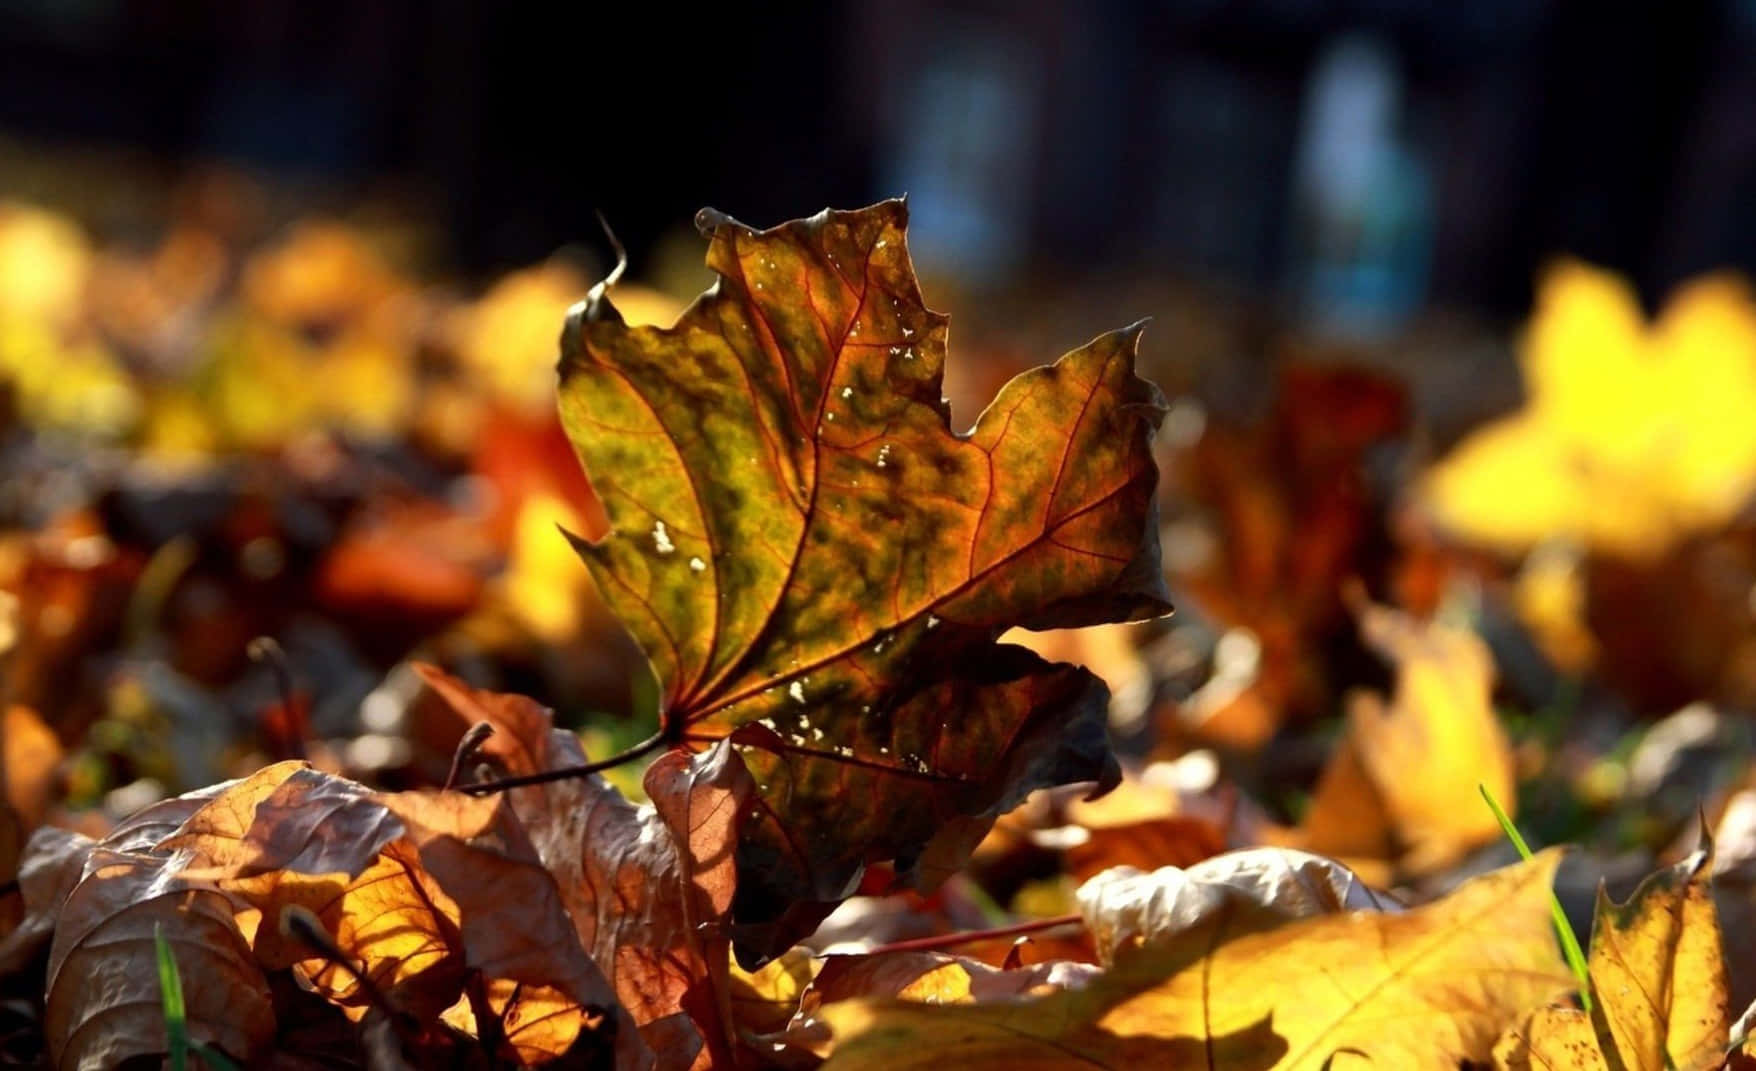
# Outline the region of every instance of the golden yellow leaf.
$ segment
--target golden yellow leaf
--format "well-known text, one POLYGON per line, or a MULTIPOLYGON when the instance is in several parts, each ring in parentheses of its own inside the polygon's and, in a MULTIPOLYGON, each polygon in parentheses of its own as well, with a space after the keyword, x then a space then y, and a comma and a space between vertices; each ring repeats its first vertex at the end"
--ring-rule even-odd
POLYGON ((836 1071, 869 1068, 1051 1068, 1086 1062, 1100 1066, 1319 1069, 1346 1052, 1385 1067, 1439 1067, 1488 1058, 1495 1040, 1518 1016, 1566 991, 1572 983, 1554 942, 1548 907, 1549 889, 1560 855, 1550 850, 1530 861, 1471 880, 1443 899, 1404 913, 1348 912, 1284 922, 1248 896, 1222 898, 1187 928, 1174 928, 1167 938, 1120 943, 1109 969, 1085 986, 1023 1001, 944 1006, 864 999, 828 1004, 818 1011, 837 1039, 826 1068, 836 1071))
POLYGON ((816 975, 819 961, 804 946, 796 946, 754 972, 746 971, 735 963, 730 966, 728 981, 732 1018, 738 1028, 759 1033, 769 1033, 783 1030, 798 1008, 801 997, 816 975))
POLYGON ((1359 865, 1390 863, 1406 874, 1434 873, 1502 835, 1494 816, 1482 801, 1478 786, 1486 786, 1510 813, 1515 812, 1515 769, 1510 744, 1491 704, 1494 665, 1485 643, 1470 630, 1435 621, 1424 624, 1401 612, 1372 604, 1360 608, 1361 637, 1396 667, 1395 691, 1388 705, 1374 694, 1360 692, 1351 697, 1346 738, 1320 780, 1294 844, 1359 865))
POLYGON ((72 221, 34 206, 13 202, 0 202, 0 321, 41 320, 57 326, 68 325, 77 316, 91 267, 92 254, 86 237, 72 221))
POLYGON ((1588 967, 1595 1007, 1591 1015, 1571 1007, 1539 1009, 1524 1026, 1508 1034, 1496 1048, 1495 1058, 1501 1068, 1619 1068, 1628 1071, 1683 1071, 1719 1067, 1728 1045, 1731 1023, 1721 936, 1710 888, 1712 852, 1709 846, 1674 866, 1647 877, 1625 904, 1614 904, 1600 886, 1588 967))
POLYGON ((1529 396, 1523 409, 1472 434, 1429 474, 1422 496, 1440 526, 1469 541, 1518 552, 1551 537, 1569 538, 1598 549, 1636 557, 1658 554, 1683 534, 1724 525, 1756 491, 1756 424, 1746 418, 1756 399, 1756 307, 1742 281, 1721 275, 1698 279, 1674 294, 1656 323, 1646 323, 1633 290, 1609 273, 1568 261, 1546 275, 1520 353, 1529 396))

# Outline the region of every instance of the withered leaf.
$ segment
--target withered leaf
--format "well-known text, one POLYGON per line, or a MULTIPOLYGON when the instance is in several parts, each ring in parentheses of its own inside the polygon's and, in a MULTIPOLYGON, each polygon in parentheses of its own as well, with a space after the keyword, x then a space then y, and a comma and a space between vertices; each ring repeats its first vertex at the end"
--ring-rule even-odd
POLYGON ((823 1005, 818 1014, 836 1034, 827 1068, 938 1068, 953 1059, 960 1068, 1060 1067, 1082 1061, 1098 1066, 1318 1069, 1329 1066, 1339 1053, 1352 1053, 1380 1066, 1437 1067, 1486 1058, 1498 1034, 1525 1009, 1565 992, 1570 982, 1549 928, 1547 891, 1560 855, 1552 850, 1529 862, 1472 880, 1444 899, 1402 913, 1323 913, 1289 922, 1260 898, 1217 881, 1195 899, 1212 901, 1196 912, 1139 912, 1142 896, 1120 897, 1137 918, 1109 918, 1105 897, 1086 898, 1085 910, 1109 959, 1105 972, 1081 987, 1021 1001, 943 1006, 894 1001, 853 1000, 823 1005), (1168 926, 1158 938, 1140 919, 1181 917, 1192 924, 1168 926))
POLYGON ((756 231, 710 211, 698 219, 712 237, 707 261, 721 279, 668 329, 627 326, 600 286, 570 317, 562 336, 560 413, 608 514, 610 532, 578 544, 608 604, 629 628, 658 672, 664 734, 672 745, 698 749, 730 735, 757 784, 757 800, 740 836, 734 922, 740 957, 754 963, 780 952, 853 888, 868 861, 895 860, 906 878, 943 828, 942 858, 979 838, 981 825, 1040 785, 1115 778, 1103 730, 1106 690, 1091 674, 994 641, 1007 627, 1070 627, 1159 616, 1169 610, 1159 566, 1150 437, 1164 410, 1159 391, 1133 374, 1137 327, 1109 334, 1009 383, 967 436, 952 434, 941 395, 947 319, 924 308, 905 246, 905 206, 894 201, 756 231))
POLYGON ((352 962, 397 1009, 423 1022, 434 1021, 459 1001, 471 976, 480 976, 508 1046, 523 1061, 555 1058, 581 1044, 611 1043, 629 1067, 650 1059, 603 977, 577 941, 559 893, 507 800, 435 792, 379 793, 293 761, 270 766, 212 799, 158 846, 181 854, 185 880, 204 882, 243 905, 238 915, 258 960, 270 967, 298 966, 315 990, 359 1019, 371 1005, 352 971, 331 962, 278 925, 282 912, 295 905, 313 913, 352 962))
MULTIPOLYGON (((547 868, 554 876, 580 941, 615 987, 617 995, 666 1067, 687 1067, 729 1041, 728 942, 721 925, 731 905, 736 876, 731 852, 754 788, 736 753, 726 744, 694 756, 675 751, 662 755, 648 770, 643 784, 654 807, 638 808, 598 775, 512 789, 506 794, 547 868)), ((478 690, 430 666, 419 666, 422 677, 469 720, 486 722, 496 729, 477 751, 508 777, 577 765, 585 760, 576 736, 553 728, 550 712, 528 697, 478 690)))
POLYGON ((1615 904, 1600 886, 1595 913, 1588 969, 1593 999, 1592 1013, 1569 1007, 1541 1008, 1497 1045, 1494 1058, 1501 1068, 1622 1069, 1629 1071, 1686 1071, 1721 1066, 1732 1028, 1720 929, 1710 887, 1712 851, 1709 845, 1676 865, 1647 877, 1624 904, 1615 904))
POLYGON ((274 1035, 275 1021, 268 985, 234 919, 231 903, 221 894, 196 888, 175 876, 162 855, 115 850, 98 844, 85 859, 82 877, 60 907, 49 958, 43 1028, 59 1068, 112 1069, 131 1057, 167 1053, 164 1014, 154 956, 154 932, 158 928, 168 940, 184 976, 187 1025, 191 1038, 244 1060, 263 1051, 274 1035))

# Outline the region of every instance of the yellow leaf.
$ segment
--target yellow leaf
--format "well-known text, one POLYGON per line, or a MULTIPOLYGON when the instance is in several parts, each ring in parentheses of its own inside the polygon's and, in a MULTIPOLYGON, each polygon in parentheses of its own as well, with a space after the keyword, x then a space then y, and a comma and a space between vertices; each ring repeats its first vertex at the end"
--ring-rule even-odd
POLYGON ((70 325, 77 316, 91 267, 91 251, 86 237, 73 222, 45 210, 20 203, 0 202, 0 321, 41 320, 57 326, 70 325))
POLYGON ((1561 537, 1627 556, 1657 555, 1682 535, 1726 524, 1756 489, 1756 424, 1746 418, 1756 399, 1756 305, 1742 282, 1722 275, 1697 280, 1675 294, 1656 323, 1646 323, 1631 288, 1610 274, 1569 261, 1544 278, 1536 312, 1522 343, 1521 358, 1530 398, 1521 410, 1467 437, 1427 478, 1423 498, 1442 527, 1468 540, 1519 553, 1547 538, 1561 537))
POLYGON ((808 949, 796 946, 753 973, 746 971, 735 963, 730 965, 728 987, 733 1018, 738 1028, 759 1033, 773 1033, 784 1029, 798 1007, 802 995, 817 973, 818 962, 808 949))
POLYGON ((1520 865, 1476 878, 1441 900, 1404 913, 1348 912, 1286 922, 1247 895, 1225 898, 1188 927, 1117 947, 1113 964, 1088 985, 1022 1001, 947 1006, 858 999, 826 1005, 818 1012, 837 1038, 827 1069, 895 1068, 1059 1068, 1083 1061, 1101 1066, 1322 1069, 1340 1053, 1352 1053, 1383 1067, 1438 1067, 1487 1058, 1496 1037, 1525 1010, 1564 993, 1572 983, 1555 946, 1548 908, 1549 886, 1560 856, 1552 850, 1520 865))
POLYGON ((580 627, 582 611, 588 597, 589 573, 580 568, 577 554, 561 530, 580 531, 584 527, 576 512, 557 496, 541 493, 526 501, 518 510, 509 565, 499 587, 513 614, 535 635, 550 643, 559 644, 574 636, 580 627))
POLYGON ((1372 604, 1360 609, 1361 638, 1393 664, 1398 675, 1390 704, 1367 692, 1351 697, 1346 738, 1320 780, 1295 844, 1352 863, 1390 862, 1405 873, 1421 874, 1439 871, 1502 835, 1491 811, 1482 803, 1478 786, 1485 785, 1511 813, 1515 808, 1515 769, 1510 744, 1492 706, 1493 662, 1485 643, 1471 631, 1439 622, 1422 623, 1401 612, 1372 604))
POLYGON ((1600 887, 1594 920, 1589 972, 1595 1007, 1591 1016, 1575 1008, 1542 1008, 1521 1028, 1508 1034, 1496 1048, 1495 1058, 1501 1068, 1623 1068, 1629 1071, 1687 1071, 1721 1066, 1731 1029, 1721 936, 1709 883, 1713 855, 1710 845, 1679 864, 1647 877, 1626 903, 1615 905, 1600 887))

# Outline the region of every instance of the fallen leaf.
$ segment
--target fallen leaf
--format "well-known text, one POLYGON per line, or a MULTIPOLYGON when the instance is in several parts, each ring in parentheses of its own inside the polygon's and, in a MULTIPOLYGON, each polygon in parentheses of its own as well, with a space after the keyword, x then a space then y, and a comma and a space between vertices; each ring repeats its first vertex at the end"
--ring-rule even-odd
POLYGON ((1367 603, 1359 610, 1361 637, 1396 668, 1395 690, 1388 705, 1374 693, 1356 693, 1350 702, 1346 735, 1319 781, 1293 844, 1388 875, 1387 865, 1404 874, 1434 874, 1503 835, 1492 812, 1481 799, 1480 786, 1486 786, 1510 815, 1516 808, 1516 781, 1511 747, 1492 704, 1493 662, 1485 643, 1470 630, 1436 621, 1422 623, 1399 611, 1367 603))
POLYGON ((171 945, 185 980, 186 1025, 191 1039, 220 1048, 238 1061, 263 1054, 274 1036, 275 1018, 268 986, 234 920, 232 906, 225 896, 178 879, 164 854, 116 850, 100 842, 85 855, 80 878, 59 908, 49 956, 43 1022, 51 1053, 59 1068, 114 1068, 132 1057, 160 1055, 169 1051, 154 952, 155 932, 162 932, 171 945))
POLYGON ((1090 674, 993 641, 1009 627, 1054 628, 1143 619, 1169 612, 1159 568, 1150 437, 1163 411, 1159 392, 1132 372, 1138 327, 1107 335, 1008 384, 966 437, 952 434, 940 393, 947 320, 924 309, 904 244, 905 208, 895 201, 755 231, 712 211, 699 216, 720 281, 669 329, 628 327, 600 286, 570 316, 563 334, 561 417, 612 523, 605 539, 576 542, 607 602, 653 662, 662 690, 662 728, 672 746, 702 748, 730 735, 757 784, 757 801, 740 834, 734 919, 739 955, 753 965, 784 950, 856 887, 866 863, 894 859, 904 879, 917 877, 918 860, 955 858, 978 840, 986 824, 1036 786, 1115 778, 1104 735, 1105 688, 1090 674))
POLYGON ((1137 775, 1126 775, 1115 790, 1096 800, 1075 800, 1066 806, 1068 826, 1041 834, 1037 838, 1061 849, 1065 872, 1081 883, 1112 867, 1123 866, 1152 870, 1164 866, 1190 867, 1227 850, 1226 830, 1205 816, 1183 814, 1179 791, 1168 786, 1143 782, 1137 775))
POLYGON ((1178 910, 1141 911, 1138 894, 1120 898, 1129 911, 1108 921, 1105 897, 1085 897, 1093 927, 1110 927, 1108 968, 1084 986, 1033 999, 942 1007, 899 1001, 856 1000, 827 1004, 818 1011, 837 1039, 826 1069, 893 1068, 1051 1068, 1081 1061, 1100 1066, 1321 1069, 1347 1052, 1383 1067, 1438 1067, 1487 1058, 1496 1036, 1528 1008, 1565 992, 1571 983, 1553 940, 1547 897, 1560 853, 1550 850, 1527 863, 1471 880, 1443 899, 1402 913, 1352 911, 1287 921, 1256 899, 1212 884, 1176 886, 1195 890, 1184 903, 1205 903, 1191 926, 1170 925, 1161 939, 1146 935, 1142 920, 1178 918, 1178 910))
POLYGON ((94 844, 90 838, 53 827, 43 827, 33 833, 23 847, 16 872, 21 915, 16 926, 0 935, 0 977, 23 970, 40 955, 47 952, 62 905, 82 876, 84 862, 94 844))
POLYGON ((742 1031, 764 1034, 782 1031, 798 1010, 802 996, 817 974, 821 962, 807 949, 797 945, 752 973, 734 964, 730 968, 728 983, 733 1022, 742 1031))
POLYGON ((457 1003, 471 975, 482 978, 508 1044, 523 1059, 559 1057, 581 1043, 614 1042, 619 1059, 634 1067, 650 1058, 619 1006, 609 986, 576 939, 559 891, 505 799, 430 792, 383 794, 293 761, 266 768, 214 798, 159 844, 160 850, 180 853, 184 878, 218 889, 244 905, 237 916, 258 960, 271 969, 297 965, 315 990, 358 1020, 368 1015, 373 1004, 353 971, 332 962, 280 928, 281 914, 294 905, 312 913, 349 959, 399 1011, 427 1023, 457 1003))
MULTIPOLYGON (((636 807, 599 775, 511 789, 507 794, 545 866, 554 876, 580 941, 615 987, 617 995, 666 1067, 688 1067, 730 1044, 730 1017, 727 939, 721 924, 731 905, 736 876, 732 851, 754 788, 736 753, 726 744, 701 754, 665 753, 648 769, 643 783, 653 807, 636 807)), ((476 753, 507 776, 524 776, 585 762, 577 737, 552 727, 551 713, 527 697, 478 690, 427 665, 416 666, 424 679, 470 721, 484 721, 496 728, 476 753)))
POLYGON ((1526 1023, 1504 1036, 1495 1051, 1496 1066, 1506 1069, 1550 1068, 1561 1069, 1621 1068, 1630 1071, 1683 1071, 1720 1067, 1730 1041, 1731 1021, 1721 935, 1710 888, 1713 855, 1711 844, 1680 863, 1647 877, 1624 904, 1614 904, 1600 885, 1594 919, 1588 969, 1594 1006, 1590 1014, 1573 1007, 1538 1008, 1526 1023))
POLYGON ((1657 320, 1648 325, 1632 288, 1613 274, 1567 261, 1546 274, 1519 353, 1529 396, 1524 408, 1473 433, 1427 475, 1421 496, 1440 528, 1466 541, 1519 553, 1546 539, 1563 537, 1609 553, 1640 558, 1655 556, 1689 533, 1715 529, 1730 520, 1756 488, 1756 427, 1741 417, 1756 400, 1756 306, 1744 285, 1728 275, 1695 279, 1672 296, 1657 320))

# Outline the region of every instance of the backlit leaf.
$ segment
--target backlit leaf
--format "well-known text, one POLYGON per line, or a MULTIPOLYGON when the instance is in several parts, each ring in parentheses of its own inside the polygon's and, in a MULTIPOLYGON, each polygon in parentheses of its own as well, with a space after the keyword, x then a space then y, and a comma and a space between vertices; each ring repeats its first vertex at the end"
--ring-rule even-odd
POLYGON ((1631 286, 1605 272, 1569 261, 1544 278, 1537 308, 1519 351, 1530 398, 1522 409, 1477 431, 1457 447, 1428 477, 1423 496, 1441 527, 1469 541, 1520 552, 1545 539, 1562 537, 1617 554, 1641 557, 1658 554, 1684 535, 1726 524, 1756 489, 1756 426, 1742 416, 1756 400, 1756 305, 1745 286, 1729 276, 1712 276, 1694 281, 1673 295, 1656 322, 1647 323, 1631 286))
POLYGON ((1614 904, 1600 886, 1588 965, 1594 1004, 1590 1014, 1572 1007, 1539 1008, 1524 1025, 1503 1038, 1494 1055, 1499 1066, 1509 1069, 1546 1068, 1568 1069, 1619 1068, 1628 1071, 1688 1071, 1721 1066, 1732 1026, 1720 930, 1709 884, 1713 854, 1709 847, 1645 879, 1625 904, 1614 904))
POLYGON ((1168 612, 1159 565, 1149 438, 1163 411, 1159 392, 1132 372, 1138 328, 1109 334, 1009 383, 967 436, 952 434, 941 395, 947 319, 924 308, 905 247, 903 204, 888 202, 856 212, 830 212, 761 232, 704 211, 718 283, 668 329, 628 326, 600 287, 570 318, 563 334, 561 416, 612 522, 606 538, 578 544, 607 601, 654 663, 663 693, 662 724, 672 745, 699 748, 731 735, 757 784, 757 801, 738 843, 737 937, 741 956, 776 955, 853 889, 868 861, 894 859, 907 877, 922 857, 953 858, 1031 787, 1116 776, 1104 737, 1105 688, 1090 674, 993 641, 1009 627, 1070 627, 1156 616, 1168 612))
MULTIPOLYGON (((638 808, 598 775, 517 788, 506 794, 560 890, 582 946, 592 955, 665 1067, 689 1067, 729 1037, 728 941, 721 925, 731 905, 735 878, 732 851, 753 787, 735 752, 725 745, 698 755, 667 752, 648 769, 643 785, 654 806, 638 808)), ((477 753, 507 775, 518 776, 581 763, 585 758, 573 734, 551 728, 551 713, 527 697, 476 690, 431 667, 420 666, 422 677, 471 721, 485 721, 496 728, 477 753)))

